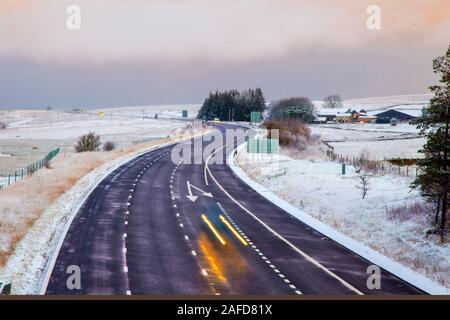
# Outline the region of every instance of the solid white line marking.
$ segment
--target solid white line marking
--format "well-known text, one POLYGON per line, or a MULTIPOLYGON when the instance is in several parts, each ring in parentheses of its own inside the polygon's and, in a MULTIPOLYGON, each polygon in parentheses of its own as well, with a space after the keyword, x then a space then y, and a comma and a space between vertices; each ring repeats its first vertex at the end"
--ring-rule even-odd
POLYGON ((126 266, 124 266, 124 272, 127 273, 128 273, 128 267, 126 266))
POLYGON ((207 159, 204 167, 205 169, 205 181, 207 181, 206 178, 207 173, 221 190, 235 203, 243 210, 247 213, 263 226, 270 232, 285 243, 309 262, 322 270, 329 275, 337 280, 343 285, 349 289, 353 291, 359 295, 365 295, 360 291, 331 271, 325 267, 320 263, 298 248, 293 244, 278 233, 249 210, 245 207, 225 190, 225 189, 217 180, 214 176, 209 168, 208 163, 211 157, 215 154, 223 149, 228 145, 235 142, 233 141, 219 148, 212 153, 207 159))

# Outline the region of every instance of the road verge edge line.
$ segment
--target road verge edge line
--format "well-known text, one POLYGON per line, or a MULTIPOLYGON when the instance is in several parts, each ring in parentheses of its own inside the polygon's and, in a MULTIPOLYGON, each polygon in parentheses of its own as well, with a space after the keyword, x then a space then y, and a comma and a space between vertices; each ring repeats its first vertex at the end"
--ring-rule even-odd
POLYGON ((255 191, 269 201, 302 222, 336 242, 372 263, 381 267, 399 278, 424 291, 430 294, 437 295, 446 295, 450 294, 450 290, 434 282, 428 278, 404 266, 388 257, 345 235, 322 222, 305 213, 286 201, 282 199, 260 184, 252 179, 237 165, 235 157, 241 149, 245 147, 245 142, 232 151, 227 157, 226 163, 237 176, 245 183, 255 191))

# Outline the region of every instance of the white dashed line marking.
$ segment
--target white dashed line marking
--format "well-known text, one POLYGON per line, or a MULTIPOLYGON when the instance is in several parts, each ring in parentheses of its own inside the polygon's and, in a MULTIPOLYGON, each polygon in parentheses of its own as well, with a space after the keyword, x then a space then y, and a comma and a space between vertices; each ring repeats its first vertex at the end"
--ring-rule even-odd
POLYGON ((282 281, 288 285, 290 289, 294 289, 296 294, 303 294, 294 286, 296 285, 291 284, 291 281, 286 278, 284 274, 281 273, 261 251, 261 250, 256 247, 239 227, 228 214, 224 209, 220 203, 217 203, 223 214, 229 219, 231 223, 239 233, 247 242, 255 252, 256 253, 260 256, 262 260, 266 262, 273 271, 278 274, 278 276, 284 280, 282 281))

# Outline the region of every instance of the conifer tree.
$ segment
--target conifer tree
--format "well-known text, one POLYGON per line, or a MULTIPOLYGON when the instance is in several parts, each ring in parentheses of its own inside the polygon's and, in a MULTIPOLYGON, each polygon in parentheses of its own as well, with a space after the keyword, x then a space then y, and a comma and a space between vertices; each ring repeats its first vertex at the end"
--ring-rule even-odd
POLYGON ((422 195, 426 197, 429 202, 435 204, 436 210, 436 223, 442 238, 446 231, 447 218, 449 206, 450 180, 450 168, 449 164, 450 152, 449 122, 450 120, 450 45, 446 54, 433 60, 433 71, 440 76, 440 84, 429 87, 434 95, 430 102, 429 106, 425 109, 421 117, 413 121, 417 126, 420 131, 420 134, 426 137, 426 143, 419 152, 423 153, 425 157, 417 162, 421 170, 412 187, 420 187, 422 195))

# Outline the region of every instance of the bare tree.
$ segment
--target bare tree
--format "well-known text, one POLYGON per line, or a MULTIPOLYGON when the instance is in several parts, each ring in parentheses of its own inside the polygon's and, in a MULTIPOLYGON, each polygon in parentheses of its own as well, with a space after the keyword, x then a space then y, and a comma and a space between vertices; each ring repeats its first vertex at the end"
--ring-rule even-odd
POLYGON ((75 151, 79 153, 83 152, 87 152, 98 151, 99 146, 101 145, 99 136, 92 132, 88 132, 90 133, 84 135, 80 137, 75 146, 75 151))
POLYGON ((365 148, 359 155, 355 163, 356 173, 360 173, 362 169, 366 166, 370 158, 370 154, 365 148))
POLYGON ((341 108, 343 105, 342 100, 340 96, 336 94, 332 95, 330 95, 324 98, 323 108, 341 108))
POLYGON ((361 175, 358 177, 360 181, 359 182, 360 184, 356 187, 360 190, 361 190, 362 195, 362 199, 365 199, 366 196, 369 190, 370 190, 369 185, 369 176, 365 175, 361 175))

